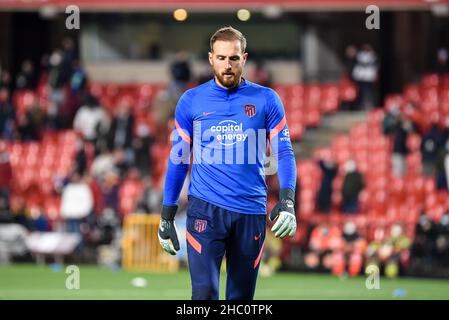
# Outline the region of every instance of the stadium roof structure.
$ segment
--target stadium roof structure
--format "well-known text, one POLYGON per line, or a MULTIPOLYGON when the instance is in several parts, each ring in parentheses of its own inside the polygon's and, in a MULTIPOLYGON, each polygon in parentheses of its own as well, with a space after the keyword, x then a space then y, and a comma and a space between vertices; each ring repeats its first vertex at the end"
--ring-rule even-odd
POLYGON ((276 7, 286 11, 324 10, 322 11, 335 10, 363 10, 370 5, 375 5, 383 9, 389 10, 410 9, 425 10, 429 9, 434 5, 449 5, 449 0, 336 0, 321 0, 317 1, 309 0, 216 0, 212 2, 209 0, 130 0, 126 1, 120 0, 0 0, 0 10, 37 10, 47 7, 62 9, 72 5, 77 5, 81 10, 96 11, 109 11, 113 10, 128 11, 141 10, 162 12, 178 8, 188 9, 194 11, 215 11, 219 10, 228 11, 243 8, 256 10, 271 7, 276 7))

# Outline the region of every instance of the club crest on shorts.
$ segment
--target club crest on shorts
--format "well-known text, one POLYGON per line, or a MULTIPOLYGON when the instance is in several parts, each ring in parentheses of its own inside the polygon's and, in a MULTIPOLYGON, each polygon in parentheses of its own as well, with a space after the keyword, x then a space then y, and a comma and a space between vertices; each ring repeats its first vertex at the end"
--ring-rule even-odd
POLYGON ((194 225, 194 230, 198 232, 199 233, 203 232, 206 228, 207 224, 207 222, 206 220, 196 219, 194 225))
POLYGON ((256 107, 257 106, 248 104, 244 106, 245 112, 246 115, 251 118, 252 117, 256 114, 256 107))

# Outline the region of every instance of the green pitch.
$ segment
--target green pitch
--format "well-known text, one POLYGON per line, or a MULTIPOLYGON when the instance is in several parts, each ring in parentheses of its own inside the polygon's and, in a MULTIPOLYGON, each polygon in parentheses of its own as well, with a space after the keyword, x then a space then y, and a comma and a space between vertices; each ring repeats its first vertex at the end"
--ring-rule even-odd
MULTIPOLYGON (((126 272, 121 270, 115 271, 95 266, 79 265, 80 277, 80 290, 70 290, 66 288, 67 276, 65 267, 57 269, 45 266, 15 264, 17 265, 0 266, 0 299, 157 299, 161 300, 170 299, 190 299, 190 279, 187 271, 183 270, 175 274, 137 273, 126 272), (136 276, 146 279, 146 285, 142 287, 137 287, 132 284, 136 276)), ((392 280, 380 277, 380 290, 366 290, 364 277, 342 279, 325 274, 279 273, 270 277, 259 277, 256 291, 255 299, 269 300, 274 299, 398 299, 449 299, 449 280, 439 280, 400 278, 392 280)), ((224 297, 225 276, 222 274, 220 300, 224 297)))

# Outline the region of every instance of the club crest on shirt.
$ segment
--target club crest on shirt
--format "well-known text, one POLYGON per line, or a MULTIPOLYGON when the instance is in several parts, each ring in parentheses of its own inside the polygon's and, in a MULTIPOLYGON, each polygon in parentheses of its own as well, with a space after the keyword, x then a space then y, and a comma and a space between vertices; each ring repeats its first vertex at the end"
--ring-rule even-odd
POLYGON ((194 225, 194 230, 200 233, 204 231, 205 231, 207 225, 207 221, 206 220, 196 219, 194 225))
POLYGON ((256 107, 255 105, 247 104, 244 107, 245 113, 249 118, 253 117, 256 113, 256 107))

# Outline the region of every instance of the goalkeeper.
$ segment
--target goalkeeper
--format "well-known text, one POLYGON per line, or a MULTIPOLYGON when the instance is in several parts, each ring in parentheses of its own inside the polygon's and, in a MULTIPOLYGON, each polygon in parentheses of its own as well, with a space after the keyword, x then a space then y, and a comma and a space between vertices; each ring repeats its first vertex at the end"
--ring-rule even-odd
POLYGON ((265 178, 265 163, 268 144, 277 160, 280 190, 279 201, 268 217, 275 222, 272 229, 277 237, 293 236, 296 231, 295 203, 296 169, 295 159, 290 140, 283 106, 279 97, 275 91, 248 81, 241 76, 247 59, 246 40, 241 32, 231 27, 226 27, 218 30, 210 39, 209 61, 214 72, 214 78, 207 82, 184 93, 178 102, 175 113, 175 128, 173 134, 173 143, 167 168, 161 217, 158 235, 163 249, 174 256, 180 248, 175 223, 178 199, 192 159, 191 177, 188 194, 186 237, 189 268, 192 286, 192 299, 219 299, 219 276, 222 259, 226 253, 226 300, 240 299, 251 300, 254 296, 258 271, 265 241, 267 189, 265 178))

